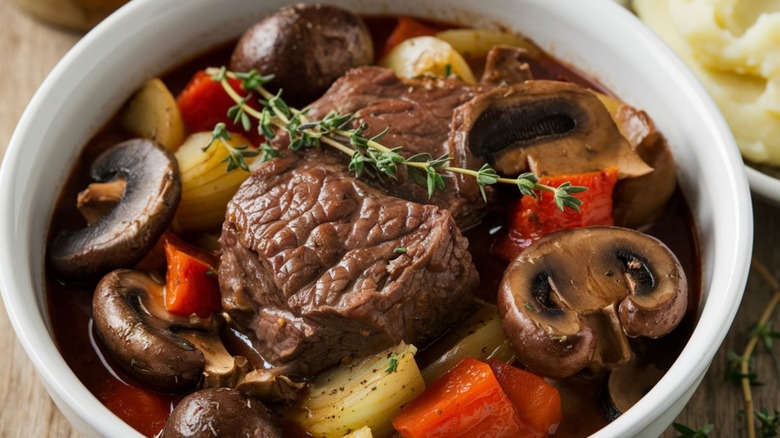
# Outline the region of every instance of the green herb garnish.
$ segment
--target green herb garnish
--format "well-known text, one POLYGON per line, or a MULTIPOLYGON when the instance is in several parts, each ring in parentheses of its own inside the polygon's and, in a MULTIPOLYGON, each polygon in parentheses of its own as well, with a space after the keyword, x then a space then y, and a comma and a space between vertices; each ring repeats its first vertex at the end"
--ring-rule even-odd
POLYGON ((386 370, 385 370, 388 374, 396 372, 398 367, 398 357, 399 357, 396 353, 392 353, 388 360, 388 366, 386 370))
POLYGON ((713 430, 714 426, 712 423, 697 429, 693 429, 692 427, 679 423, 673 423, 673 428, 681 434, 676 437, 679 438, 709 438, 709 433, 713 430))
MULTIPOLYGON (((294 151, 320 146, 324 143, 352 157, 347 168, 358 176, 365 173, 371 176, 383 176, 397 180, 398 166, 404 166, 413 181, 427 189, 429 199, 437 191, 445 188, 447 172, 468 175, 475 178, 486 203, 485 187, 499 183, 516 185, 523 195, 537 196, 536 191, 545 191, 553 194, 555 203, 562 212, 567 207, 578 212, 582 201, 572 195, 588 190, 584 187, 573 186, 568 182, 555 187, 540 184, 533 174, 525 173, 516 178, 502 178, 493 168, 486 164, 478 171, 448 166, 452 158, 444 155, 435 159, 428 154, 418 154, 405 159, 401 154, 402 147, 389 148, 378 142, 389 132, 389 128, 370 138, 362 134, 369 128, 364 124, 350 128, 354 116, 332 112, 319 121, 308 121, 304 112, 291 107, 283 101, 281 89, 275 96, 263 86, 273 77, 259 75, 255 70, 245 73, 232 73, 223 67, 206 69, 214 81, 220 82, 223 88, 236 104, 227 115, 247 131, 251 129, 250 116, 258 120, 258 132, 268 140, 273 139, 281 129, 289 135, 289 148, 294 151), (228 78, 241 80, 243 89, 251 93, 245 97, 241 96, 228 84, 228 78), (261 112, 246 104, 251 99, 252 93, 260 94, 258 101, 265 107, 261 112)), ((247 156, 243 152, 257 154, 261 152, 233 148, 233 152, 228 159, 229 168, 246 167, 241 158, 247 156)), ((265 161, 275 156, 270 145, 265 143, 259 147, 265 161)))
POLYGON ((228 156, 221 162, 227 162, 226 173, 239 168, 248 172, 250 170, 244 159, 245 158, 254 157, 260 154, 260 150, 249 149, 249 144, 238 146, 232 146, 228 143, 231 139, 224 123, 218 123, 212 132, 211 136, 211 140, 206 146, 202 148, 202 151, 206 151, 215 143, 221 144, 228 152, 228 156))

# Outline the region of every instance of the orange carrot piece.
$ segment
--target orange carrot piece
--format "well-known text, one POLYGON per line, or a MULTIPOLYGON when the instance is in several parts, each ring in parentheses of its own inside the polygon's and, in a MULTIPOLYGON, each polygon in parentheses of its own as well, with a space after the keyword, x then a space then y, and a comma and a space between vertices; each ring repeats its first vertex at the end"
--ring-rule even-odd
POLYGON ((377 58, 380 59, 392 50, 395 46, 408 39, 421 36, 434 36, 437 32, 437 30, 409 17, 402 16, 398 18, 398 23, 386 41, 383 49, 377 58))
POLYGON ((508 260, 512 260, 535 241, 546 235, 563 229, 602 225, 613 225, 612 206, 612 194, 617 178, 617 168, 612 167, 602 171, 580 174, 538 178, 540 184, 556 187, 569 180, 574 186, 586 186, 589 190, 573 195, 583 202, 579 212, 567 208, 562 212, 554 202, 552 193, 541 192, 538 199, 531 196, 523 196, 510 208, 508 232, 496 242, 492 250, 496 254, 508 260))
POLYGON ((550 434, 554 434, 562 418, 561 398, 557 389, 548 383, 541 377, 528 371, 522 370, 506 363, 495 360, 487 360, 488 363, 502 388, 517 409, 521 421, 533 431, 535 437, 545 437, 550 434))
POLYGON ((419 396, 402 409, 394 418, 392 422, 397 431, 405 438, 421 438, 494 437, 492 438, 530 436, 520 420, 515 407, 504 392, 489 366, 485 363, 467 357, 436 381, 419 396))
POLYGON ((165 250, 168 268, 166 273, 165 306, 167 311, 176 314, 188 316, 194 314, 200 317, 207 317, 221 309, 221 296, 215 270, 206 255, 175 238, 167 237, 165 241, 165 250))

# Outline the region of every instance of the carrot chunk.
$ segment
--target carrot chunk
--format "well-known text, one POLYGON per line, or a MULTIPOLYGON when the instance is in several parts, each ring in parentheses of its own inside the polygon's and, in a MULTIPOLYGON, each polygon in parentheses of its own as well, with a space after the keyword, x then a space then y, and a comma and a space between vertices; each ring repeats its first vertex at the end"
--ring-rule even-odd
POLYGON ((504 392, 488 364, 467 357, 438 379, 417 398, 404 407, 400 413, 394 417, 392 424, 404 438, 475 437, 520 437, 529 436, 527 429, 522 423, 515 407, 504 392))
POLYGON ((209 256, 177 239, 169 236, 165 238, 165 249, 167 264, 165 295, 165 307, 167 311, 176 314, 188 316, 194 314, 200 317, 207 317, 221 309, 221 296, 215 270, 209 256))
POLYGON ((579 212, 567 208, 562 212, 554 202, 552 193, 541 192, 538 199, 531 196, 523 196, 510 207, 508 230, 506 234, 495 243, 492 252, 508 260, 512 260, 535 241, 546 235, 563 229, 602 225, 613 225, 612 206, 612 192, 617 179, 617 168, 612 167, 602 171, 572 175, 567 175, 539 178, 540 184, 556 187, 569 180, 574 186, 585 186, 589 190, 573 195, 583 202, 579 212))
POLYGON ((532 432, 534 437, 545 437, 550 434, 554 434, 562 418, 561 398, 557 389, 548 383, 541 377, 528 371, 522 370, 506 363, 494 360, 487 361, 502 388, 517 409, 520 419, 532 432))

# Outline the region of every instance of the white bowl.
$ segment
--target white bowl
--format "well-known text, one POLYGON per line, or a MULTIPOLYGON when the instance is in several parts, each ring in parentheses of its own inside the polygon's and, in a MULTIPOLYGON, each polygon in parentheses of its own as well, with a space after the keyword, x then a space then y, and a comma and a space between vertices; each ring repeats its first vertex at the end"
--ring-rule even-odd
POLYGON ((780 206, 780 178, 768 174, 747 165, 745 167, 750 187, 755 195, 757 195, 762 199, 777 206, 780 206))
MULTIPOLYGON (((350 9, 367 14, 409 14, 479 26, 504 25, 527 35, 556 56, 593 75, 625 101, 648 112, 669 141, 679 166, 679 180, 692 209, 699 232, 703 269, 703 291, 700 320, 687 346, 664 378, 636 406, 595 435, 600 437, 658 436, 677 416, 700 382, 734 318, 747 277, 752 244, 752 220, 750 198, 742 163, 728 128, 702 87, 676 56, 626 10, 607 0, 480 0, 395 0, 389 1, 349 0, 338 3, 350 9)), ((116 417, 83 386, 60 356, 50 333, 43 291, 44 240, 57 196, 81 148, 144 80, 216 44, 236 37, 254 21, 290 1, 280 0, 134 0, 94 29, 63 58, 32 99, 11 140, 0 176, 0 288, 14 329, 52 397, 69 420, 86 436, 140 436, 116 417)))

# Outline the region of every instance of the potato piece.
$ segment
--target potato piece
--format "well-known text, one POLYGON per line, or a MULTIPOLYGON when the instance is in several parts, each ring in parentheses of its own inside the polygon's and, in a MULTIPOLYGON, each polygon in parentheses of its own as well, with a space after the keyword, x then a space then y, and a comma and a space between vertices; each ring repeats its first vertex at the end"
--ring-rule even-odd
POLYGON ((124 129, 138 136, 154 140, 175 152, 185 139, 185 126, 177 104, 175 98, 160 79, 155 78, 150 80, 137 92, 121 115, 120 122, 124 129))
MULTIPOLYGON (((177 151, 175 155, 179 164, 182 187, 181 199, 174 223, 180 232, 199 232, 213 230, 219 227, 223 222, 227 204, 241 184, 250 174, 244 170, 238 168, 227 173, 225 160, 228 155, 228 149, 218 141, 213 144, 205 151, 201 150, 211 141, 211 133, 202 132, 190 135, 177 151)), ((248 144, 249 140, 238 134, 231 134, 232 140, 227 142, 232 148, 248 144)), ((247 157, 243 159, 250 167, 259 157, 247 157)))
POLYGON ((465 357, 481 360, 495 359, 504 362, 511 362, 515 356, 503 333, 496 306, 491 304, 486 304, 474 314, 431 347, 429 354, 434 355, 435 360, 423 368, 422 374, 427 386, 452 368, 465 357))
POLYGON ((427 75, 438 77, 444 77, 449 72, 457 76, 467 83, 476 83, 475 78, 470 68, 461 55, 446 42, 435 37, 427 36, 409 38, 393 48, 378 64, 391 69, 400 77, 409 79, 427 75))
POLYGON ((464 58, 470 62, 477 61, 484 63, 484 59, 488 53, 494 46, 501 45, 526 48, 532 56, 538 53, 540 49, 528 40, 512 33, 497 30, 479 29, 451 29, 445 31, 439 32, 436 37, 446 42, 464 58))
POLYGON ((416 347, 402 343, 392 349, 367 359, 350 367, 338 367, 322 374, 309 386, 309 394, 283 413, 283 418, 297 423, 315 437, 340 438, 349 432, 364 427, 370 428, 372 435, 379 438, 389 436, 393 431, 391 420, 400 411, 401 407, 425 390, 422 377, 414 359, 416 347))

